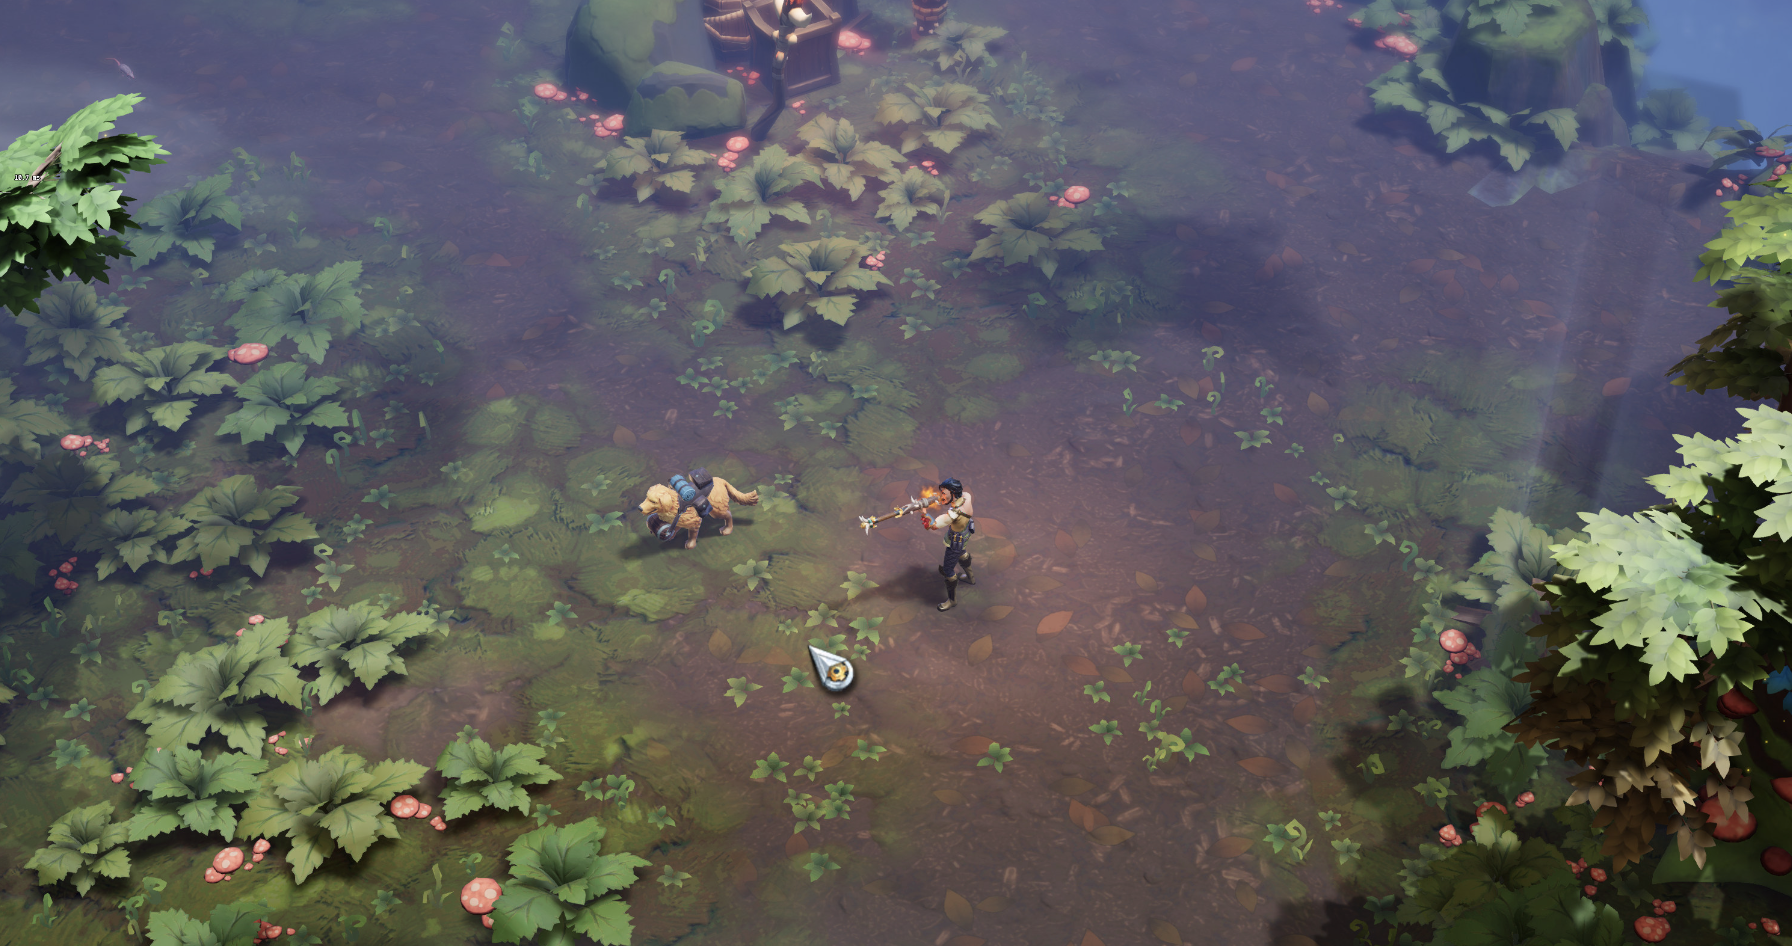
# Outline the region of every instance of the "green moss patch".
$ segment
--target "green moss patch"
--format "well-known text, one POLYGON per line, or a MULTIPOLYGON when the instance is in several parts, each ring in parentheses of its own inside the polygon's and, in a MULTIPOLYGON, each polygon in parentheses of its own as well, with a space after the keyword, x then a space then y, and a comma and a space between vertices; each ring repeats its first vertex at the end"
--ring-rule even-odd
POLYGON ((560 454, 580 443, 584 435, 584 428, 572 411, 557 405, 543 405, 535 410, 530 420, 532 439, 536 450, 551 455, 560 454))
POLYGON ((510 443, 521 430, 527 418, 527 410, 517 398, 502 398, 486 404, 467 421, 463 429, 463 439, 469 443, 484 446, 498 446, 510 443))
POLYGON ((494 561, 489 564, 471 561, 456 574, 455 584, 465 607, 485 611, 498 619, 521 623, 531 623, 541 617, 555 597, 556 587, 541 570, 533 566, 515 565, 494 561))
POLYGON ((913 442, 913 435, 917 425, 914 419, 895 409, 878 404, 873 404, 863 408, 847 419, 848 440, 847 447, 856 456, 868 462, 880 465, 890 462, 907 451, 913 442))
POLYGON ((996 401, 982 396, 953 396, 946 399, 944 409, 948 417, 962 424, 980 424, 989 422, 999 416, 1000 408, 996 401))
POLYGON ((989 352, 974 357, 959 369, 963 375, 981 381, 991 383, 1007 381, 1019 376, 1024 368, 1017 356, 1003 352, 989 352))
POLYGON ((795 498, 803 507, 815 512, 835 516, 851 513, 867 504, 863 488, 864 480, 857 468, 851 467, 820 468, 806 473, 795 486, 795 498))

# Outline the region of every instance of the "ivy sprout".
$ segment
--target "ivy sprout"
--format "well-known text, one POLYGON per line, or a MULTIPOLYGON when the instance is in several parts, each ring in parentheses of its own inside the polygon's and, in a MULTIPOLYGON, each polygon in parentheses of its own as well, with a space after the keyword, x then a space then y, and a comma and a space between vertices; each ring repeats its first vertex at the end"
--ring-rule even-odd
POLYGON ((1243 674, 1239 664, 1235 663, 1221 669, 1216 679, 1207 682, 1211 690, 1227 694, 1236 692, 1236 687, 1233 682, 1242 678, 1243 674))
POLYGON ((641 281, 628 272, 626 271, 612 278, 612 284, 618 287, 626 290, 640 287, 644 285, 641 281))
POLYGON ((1156 407, 1173 411, 1177 411, 1180 407, 1185 405, 1184 401, 1173 398, 1168 394, 1163 394, 1153 403, 1156 407))
POLYGON ((825 853, 817 851, 810 854, 808 860, 802 866, 809 874, 811 882, 816 882, 829 871, 841 869, 841 865, 825 853))
POLYGON ((785 770, 789 767, 789 763, 780 759, 777 752, 771 752, 766 759, 757 760, 750 778, 757 780, 767 778, 775 778, 782 782, 788 782, 788 777, 785 770))
POLYGON ((1124 666, 1129 667, 1132 661, 1136 659, 1141 659, 1142 651, 1141 645, 1129 642, 1113 646, 1113 651, 1122 658, 1124 666))
POLYGON ((560 625, 579 618, 570 605, 556 600, 550 610, 545 612, 547 621, 551 625, 560 625))
POLYGON ((1107 702, 1111 702, 1111 696, 1105 692, 1106 681, 1098 681, 1096 683, 1085 685, 1084 690, 1085 695, 1089 696, 1094 703, 1107 702))
POLYGON ((814 683, 804 669, 800 667, 792 667, 788 673, 780 680, 784 685, 783 693, 788 693, 804 687, 815 687, 814 683))
POLYGON ((1171 643, 1180 649, 1191 634, 1187 629, 1173 626, 1165 630, 1170 643, 1171 643))
POLYGON ((1298 678, 1303 684, 1316 689, 1325 683, 1329 683, 1329 678, 1319 674, 1313 667, 1309 666, 1305 670, 1298 678))
POLYGON ((907 316, 903 328, 903 336, 905 340, 911 339, 920 333, 932 331, 931 327, 921 319, 913 316, 907 316))
POLYGON ((363 503, 377 503, 383 508, 389 509, 389 502, 393 498, 388 486, 383 485, 369 492, 362 500, 363 503))
POLYGON ((871 744, 867 739, 857 739, 857 746, 852 754, 854 758, 864 761, 877 761, 882 754, 887 751, 886 747, 871 744))
POLYGON ((1341 826, 1342 820, 1342 816, 1337 812, 1328 810, 1319 812, 1318 815, 1324 829, 1329 831, 1341 826))
POLYGON ((662 299, 656 297, 648 300, 643 307, 646 312, 655 320, 668 308, 667 303, 662 299))
POLYGON ((820 421, 816 423, 819 433, 831 439, 837 439, 839 431, 844 428, 844 424, 840 422, 826 421, 820 421))
POLYGON ((1121 732, 1117 720, 1103 720, 1089 727, 1091 732, 1103 737, 1104 744, 1111 745, 1115 736, 1121 732))
POLYGON ((843 702, 833 702, 834 718, 839 719, 850 715, 851 707, 849 703, 843 702))
POLYGON ((997 743, 992 742, 986 751, 985 757, 978 761, 978 767, 993 766, 998 773, 1002 773, 1004 765, 1012 761, 1012 750, 997 743))
POLYGON ((494 558, 507 563, 520 558, 520 554, 512 550, 509 544, 506 543, 493 552, 494 558))
POLYGON ((1260 447, 1270 442, 1269 432, 1265 429, 1251 432, 1235 431, 1235 435, 1239 437, 1241 441, 1240 450, 1260 447))
POLYGON ((615 510, 604 514, 590 513, 586 515, 588 532, 592 533, 605 532, 620 524, 624 514, 615 510))
POLYGON ((1342 485, 1326 489, 1326 493, 1334 500, 1334 511, 1340 510, 1346 505, 1357 506, 1356 497, 1359 492, 1342 485))
POLYGON ((753 682, 746 676, 737 678, 728 678, 729 687, 723 695, 734 699, 737 707, 742 706, 750 693, 763 687, 753 682))
POLYGON ((1388 531, 1389 520, 1383 520, 1376 524, 1367 524, 1363 527, 1363 531, 1375 540, 1376 545, 1383 543, 1394 544, 1395 540, 1388 531))
POLYGON ((1282 408, 1279 407, 1263 408, 1260 413, 1268 422, 1280 425, 1285 424, 1282 414, 1282 408))
POLYGON ((1298 443, 1291 443, 1284 453, 1292 456, 1299 457, 1304 454, 1304 448, 1298 443))
POLYGON ((908 239, 911 249, 935 241, 935 233, 932 231, 909 231, 904 234, 908 239))
POLYGON ((735 402, 727 400, 719 400, 717 409, 711 416, 720 416, 731 419, 738 406, 735 402))

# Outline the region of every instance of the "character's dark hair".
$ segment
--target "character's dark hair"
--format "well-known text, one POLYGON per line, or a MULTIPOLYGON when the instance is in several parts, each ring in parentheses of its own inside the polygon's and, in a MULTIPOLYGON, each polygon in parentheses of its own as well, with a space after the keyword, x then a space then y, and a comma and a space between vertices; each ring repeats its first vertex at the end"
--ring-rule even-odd
POLYGON ((958 479, 951 477, 947 477, 938 484, 939 489, 950 492, 955 500, 962 497, 964 490, 962 483, 958 479))

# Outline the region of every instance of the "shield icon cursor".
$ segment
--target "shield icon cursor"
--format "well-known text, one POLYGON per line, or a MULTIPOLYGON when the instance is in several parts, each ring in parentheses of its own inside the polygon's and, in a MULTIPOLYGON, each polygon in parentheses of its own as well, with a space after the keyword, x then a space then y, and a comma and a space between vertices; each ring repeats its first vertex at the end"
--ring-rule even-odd
POLYGON ((823 688, 832 693, 843 692, 854 680, 854 668, 849 660, 810 645, 809 650, 813 662, 820 676, 823 688))

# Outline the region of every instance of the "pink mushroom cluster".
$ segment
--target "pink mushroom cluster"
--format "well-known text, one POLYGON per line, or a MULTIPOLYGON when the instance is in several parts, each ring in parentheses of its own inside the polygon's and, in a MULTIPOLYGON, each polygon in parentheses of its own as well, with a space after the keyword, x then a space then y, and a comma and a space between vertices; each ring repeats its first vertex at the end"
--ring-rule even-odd
MULTIPOLYGON (((276 939, 282 935, 282 927, 278 924, 263 920, 258 920, 258 933, 251 943, 258 944, 276 939)), ((290 928, 285 928, 283 932, 287 935, 294 935, 297 930, 290 928)))
POLYGON ((838 33, 837 42, 838 49, 857 51, 862 55, 871 48, 872 44, 870 39, 852 30, 843 29, 838 33))
POLYGON ((1438 835, 1439 842, 1445 847, 1461 846, 1463 839, 1455 825, 1447 824, 1439 828, 1438 835))
POLYGON ((1342 7, 1336 0, 1306 0, 1306 4, 1315 15, 1323 12, 1328 9, 1337 9, 1342 7))
POLYGON ((206 869, 204 877, 207 883, 214 883, 231 879, 235 871, 244 867, 247 858, 244 851, 239 847, 232 846, 223 848, 215 854, 210 864, 206 869))
MULTIPOLYGON (((114 773, 110 776, 110 780, 115 784, 121 783, 127 775, 133 771, 133 767, 127 766, 123 773, 114 773)), ((132 788, 134 788, 134 783, 132 783, 132 788)))
POLYGON ((502 887, 490 878, 479 877, 473 879, 463 886, 460 896, 460 903, 469 914, 481 916, 484 927, 490 928, 494 925, 489 914, 493 911, 495 904, 502 894, 502 887))
POLYGON ((428 823, 438 831, 444 831, 446 827, 445 822, 439 814, 432 816, 433 808, 410 795, 399 795, 393 799, 389 805, 389 810, 393 816, 403 819, 429 819, 428 823))
MULTIPOLYGON (((558 88, 554 83, 544 82, 535 85, 533 91, 537 97, 550 101, 563 102, 568 100, 571 96, 565 91, 558 88)), ((583 93, 580 93, 580 98, 584 97, 583 93)))
POLYGON ((1521 808, 1535 802, 1535 796, 1533 792, 1527 790, 1518 796, 1515 800, 1515 807, 1521 808))
POLYGON ((875 271, 881 270, 885 264, 885 259, 887 254, 887 250, 881 250, 876 254, 867 256, 864 260, 864 266, 875 271))
POLYGON ((245 343, 228 351, 227 356, 229 360, 239 364, 254 364, 266 358, 269 353, 269 348, 266 344, 258 343, 245 343))
POLYGON ((744 66, 726 68, 725 72, 735 74, 744 81, 746 85, 755 85, 762 76, 759 72, 751 70, 744 66))
POLYGON ((59 445, 66 450, 77 451, 77 456, 87 457, 87 449, 91 447, 98 453, 109 453, 110 438, 96 441, 91 435, 69 434, 60 438, 59 445))
POLYGON ((1452 628, 1439 633, 1439 646, 1449 654, 1448 662, 1457 668, 1456 678, 1461 679, 1460 669, 1473 660, 1483 656, 1462 631, 1452 628))
MULTIPOLYGON (((279 755, 284 756, 290 753, 288 748, 279 746, 277 744, 279 740, 287 735, 286 731, 281 731, 275 735, 269 736, 267 740, 268 744, 275 747, 274 751, 279 755)), ((236 632, 239 637, 244 633, 244 629, 240 629, 236 632)))
POLYGON ((78 561, 78 557, 71 557, 64 562, 48 571, 48 576, 53 578, 55 590, 62 591, 67 595, 71 595, 80 584, 68 577, 73 571, 78 561))
POLYGON ((726 170, 732 170, 736 167, 739 155, 747 150, 751 145, 750 139, 744 135, 736 135, 726 140, 724 152, 717 157, 717 165, 726 170))
POLYGON ((1669 923, 1664 919, 1658 917, 1638 917, 1633 924, 1633 928, 1639 939, 1646 943, 1661 943, 1671 931, 1669 923))
POLYGON ((593 122, 594 136, 602 138, 620 136, 626 124, 626 115, 622 113, 618 113, 605 117, 598 114, 581 117, 579 121, 589 121, 593 122))
POLYGON ((1411 58, 1417 55, 1420 50, 1418 44, 1411 38, 1403 34, 1387 34, 1375 41, 1374 45, 1378 48, 1387 49, 1398 53, 1407 58, 1411 58))

